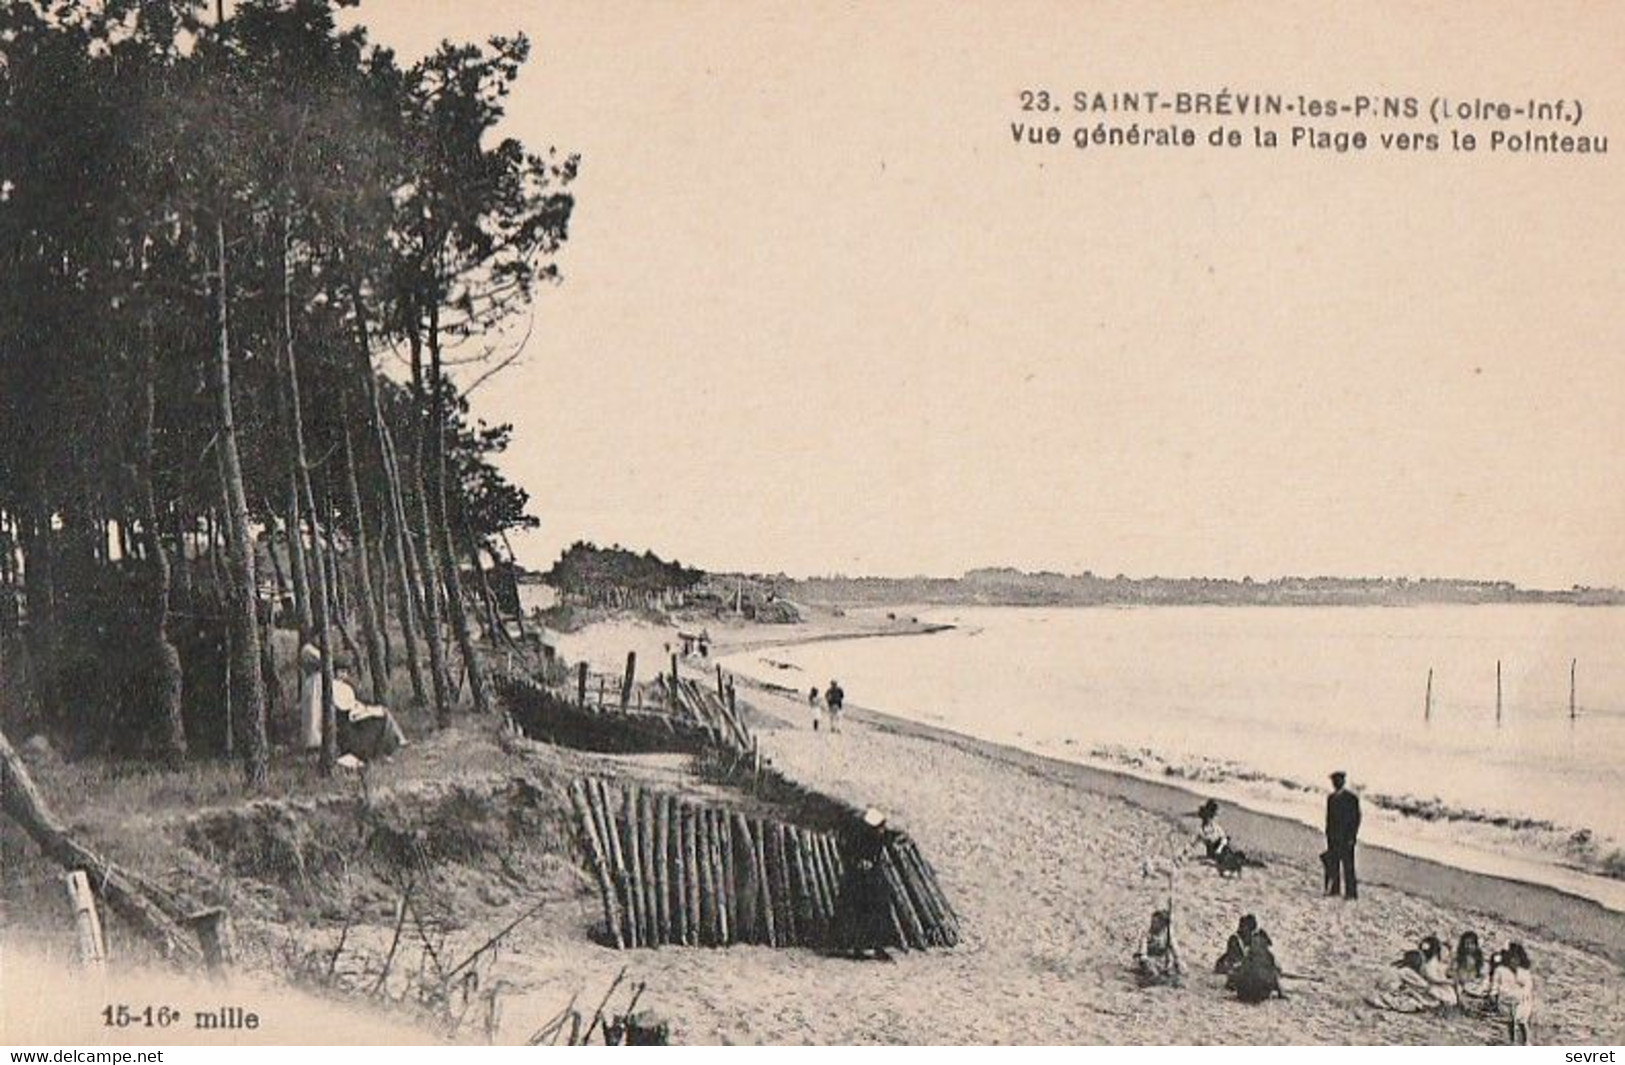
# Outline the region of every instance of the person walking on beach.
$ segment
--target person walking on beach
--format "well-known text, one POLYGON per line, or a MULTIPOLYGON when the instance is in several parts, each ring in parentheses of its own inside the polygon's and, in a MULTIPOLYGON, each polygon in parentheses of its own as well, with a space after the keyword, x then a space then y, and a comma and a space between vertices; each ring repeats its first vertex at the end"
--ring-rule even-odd
POLYGON ((818 731, 820 727, 820 721, 822 714, 819 689, 814 685, 809 689, 808 702, 814 731, 818 731))
POLYGON ((1326 877, 1326 893, 1329 897, 1341 894, 1347 899, 1356 899, 1358 894, 1355 866, 1355 848, 1361 820, 1360 802, 1357 796, 1345 787, 1347 776, 1343 771, 1336 771, 1329 776, 1334 789, 1327 798, 1325 830, 1327 849, 1324 857, 1326 877))
POLYGON ((832 679, 825 696, 825 700, 829 716, 830 733, 839 733, 839 719, 844 703, 844 692, 839 685, 838 681, 832 679))

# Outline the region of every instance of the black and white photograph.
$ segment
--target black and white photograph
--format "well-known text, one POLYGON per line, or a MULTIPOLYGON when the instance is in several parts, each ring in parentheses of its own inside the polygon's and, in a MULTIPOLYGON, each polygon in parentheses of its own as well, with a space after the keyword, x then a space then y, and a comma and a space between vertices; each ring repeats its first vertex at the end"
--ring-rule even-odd
POLYGON ((1602 1055, 1625 1040, 1625 196, 1615 138, 1625 131, 1625 7, 1601 3, 963 0, 3 0, 0 37, 0 1044, 17 1047, 417 1046, 437 1055, 490 1046, 1560 1046, 1602 1055))

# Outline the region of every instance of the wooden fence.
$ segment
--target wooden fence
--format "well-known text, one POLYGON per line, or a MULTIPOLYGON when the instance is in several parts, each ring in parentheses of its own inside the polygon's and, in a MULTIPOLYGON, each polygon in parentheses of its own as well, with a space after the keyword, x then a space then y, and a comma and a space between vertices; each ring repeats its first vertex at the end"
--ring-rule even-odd
MULTIPOLYGON (((570 790, 582 843, 599 884, 607 938, 623 949, 667 945, 710 946, 750 943, 774 946, 822 946, 850 942, 836 923, 848 918, 839 905, 848 861, 843 831, 812 829, 772 817, 751 816, 741 809, 697 802, 633 785, 621 789, 595 777, 574 783, 570 790)), ((882 942, 859 945, 919 949, 954 946, 958 940, 958 922, 926 860, 906 834, 890 832, 878 864, 887 889, 881 904, 889 906, 891 934, 882 942)))

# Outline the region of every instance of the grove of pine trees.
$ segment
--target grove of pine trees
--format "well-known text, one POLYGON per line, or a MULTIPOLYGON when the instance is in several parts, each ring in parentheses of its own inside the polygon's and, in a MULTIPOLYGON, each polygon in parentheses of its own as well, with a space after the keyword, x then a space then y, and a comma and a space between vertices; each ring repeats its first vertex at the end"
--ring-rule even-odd
POLYGON ((478 711, 491 700, 478 643, 506 638, 480 557, 502 558, 509 530, 529 524, 525 496, 490 464, 510 432, 477 424, 449 369, 474 358, 556 273, 555 256, 567 234, 577 157, 527 148, 497 132, 507 97, 530 50, 523 36, 441 47, 410 65, 337 18, 347 0, 245 0, 224 6, 179 0, 13 0, 0 6, 0 702, 0 708, 79 751, 173 761, 231 753, 254 786, 264 783, 276 723, 293 712, 270 653, 277 626, 323 651, 324 768, 336 758, 332 695, 334 655, 353 653, 362 696, 380 699, 403 664, 416 698, 445 724, 464 685, 478 711))

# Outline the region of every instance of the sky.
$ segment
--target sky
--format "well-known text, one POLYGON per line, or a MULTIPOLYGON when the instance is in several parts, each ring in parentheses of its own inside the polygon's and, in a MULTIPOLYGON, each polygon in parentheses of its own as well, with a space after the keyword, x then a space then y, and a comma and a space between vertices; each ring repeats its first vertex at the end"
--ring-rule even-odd
POLYGON ((536 48, 511 101, 506 133, 583 156, 562 284, 541 294, 524 359, 473 395, 476 415, 517 426, 504 471, 529 491, 541 528, 518 541, 521 561, 544 569, 574 539, 615 542, 712 568, 815 574, 949 575, 983 565, 1135 575, 1466 575, 1550 587, 1625 583, 1625 304, 1620 291, 1625 203, 1619 153, 1592 159, 1477 155, 1016 148, 1010 135, 1021 89, 1248 91, 1580 98, 1587 131, 1625 135, 1624 12, 1595 5, 1411 4, 1279 5, 598 2, 364 0, 356 17, 407 57, 441 39, 526 31, 536 48))

